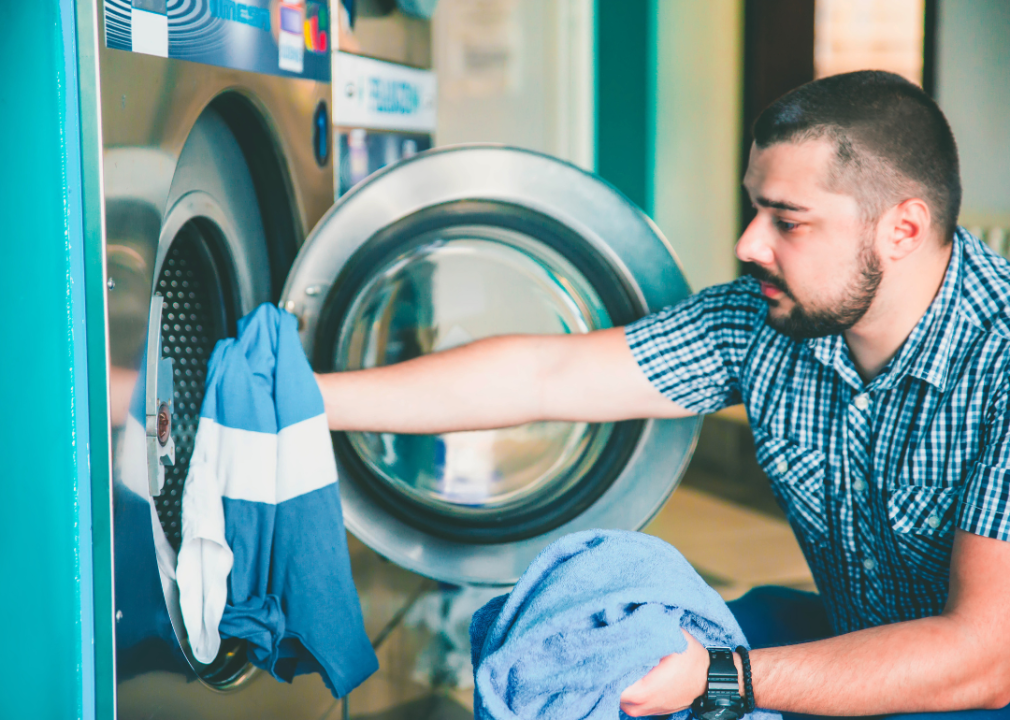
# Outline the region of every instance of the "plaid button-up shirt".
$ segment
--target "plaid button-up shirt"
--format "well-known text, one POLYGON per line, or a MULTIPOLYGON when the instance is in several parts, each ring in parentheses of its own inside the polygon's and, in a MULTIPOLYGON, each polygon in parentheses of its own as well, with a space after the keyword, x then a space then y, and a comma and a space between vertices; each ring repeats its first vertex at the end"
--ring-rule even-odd
POLYGON ((1010 264, 960 228, 955 236, 950 263, 937 296, 889 365, 867 385, 859 378, 841 334, 806 341, 791 339, 765 324, 767 305, 755 280, 747 278, 705 290, 679 304, 630 325, 625 331, 633 354, 650 381, 668 398, 694 413, 706 413, 744 402, 753 430, 758 460, 797 535, 837 633, 941 613, 947 598, 951 550, 955 529, 1010 541, 1010 264))

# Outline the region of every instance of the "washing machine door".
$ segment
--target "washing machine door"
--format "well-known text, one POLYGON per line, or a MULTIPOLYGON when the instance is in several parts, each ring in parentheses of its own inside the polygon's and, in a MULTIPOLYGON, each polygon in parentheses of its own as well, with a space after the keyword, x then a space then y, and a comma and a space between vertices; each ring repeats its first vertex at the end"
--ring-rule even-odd
MULTIPOLYGON (((627 323, 686 297, 690 291, 672 249, 649 219, 610 185, 574 166, 540 154, 497 146, 464 146, 425 153, 374 175, 340 200, 320 222, 301 248, 282 294, 282 305, 299 317, 303 344, 316 372, 351 370, 389 364, 490 336, 517 333, 583 333, 627 323)), ((455 584, 512 585, 544 545, 567 533, 593 527, 639 529, 657 512, 678 483, 695 444, 700 420, 690 418, 600 424, 543 422, 507 429, 425 436, 360 433, 333 433, 346 527, 360 539, 391 561, 429 577, 455 584)))

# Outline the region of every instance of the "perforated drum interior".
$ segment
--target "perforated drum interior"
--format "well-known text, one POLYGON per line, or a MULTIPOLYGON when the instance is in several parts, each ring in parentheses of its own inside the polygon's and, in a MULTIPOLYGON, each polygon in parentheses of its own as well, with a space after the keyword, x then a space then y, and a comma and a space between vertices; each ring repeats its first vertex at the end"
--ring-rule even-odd
POLYGON ((160 521, 170 543, 177 552, 181 542, 181 503, 184 484, 193 450, 203 397, 208 361, 217 341, 228 336, 235 322, 235 303, 231 300, 230 281, 222 258, 215 258, 215 231, 209 223, 193 220, 184 226, 169 249, 156 284, 156 292, 165 297, 165 307, 161 326, 163 356, 174 360, 174 406, 172 434, 176 447, 175 464, 165 468, 165 485, 162 493, 155 501, 160 521))

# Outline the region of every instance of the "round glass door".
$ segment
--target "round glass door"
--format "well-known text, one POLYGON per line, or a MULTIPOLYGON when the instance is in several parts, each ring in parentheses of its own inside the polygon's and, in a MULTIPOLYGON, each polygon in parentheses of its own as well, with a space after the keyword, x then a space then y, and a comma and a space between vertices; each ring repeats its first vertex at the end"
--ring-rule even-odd
MULTIPOLYGON (((483 226, 464 226, 433 232, 414 241, 410 250, 390 259, 356 294, 333 347, 334 366, 350 370, 397 363, 495 335, 581 333, 612 326, 609 315, 597 292, 570 262, 547 246, 517 232, 483 226)), ((402 494, 438 513, 464 517, 516 508, 564 494, 601 455, 614 426, 579 423, 543 422, 511 428, 430 436, 356 433, 347 436, 352 448, 368 468, 393 493, 402 494)))

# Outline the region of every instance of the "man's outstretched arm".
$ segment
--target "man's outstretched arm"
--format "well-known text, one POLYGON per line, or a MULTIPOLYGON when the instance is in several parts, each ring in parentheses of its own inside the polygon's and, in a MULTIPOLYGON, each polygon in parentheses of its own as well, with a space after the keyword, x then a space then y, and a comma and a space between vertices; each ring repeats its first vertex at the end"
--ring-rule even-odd
POLYGON ((586 334, 505 336, 481 340, 458 348, 375 369, 317 375, 330 427, 335 430, 416 433, 436 433, 512 426, 535 421, 555 420, 600 422, 649 417, 678 417, 692 414, 665 398, 648 382, 631 353, 621 327, 586 334))

